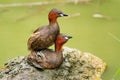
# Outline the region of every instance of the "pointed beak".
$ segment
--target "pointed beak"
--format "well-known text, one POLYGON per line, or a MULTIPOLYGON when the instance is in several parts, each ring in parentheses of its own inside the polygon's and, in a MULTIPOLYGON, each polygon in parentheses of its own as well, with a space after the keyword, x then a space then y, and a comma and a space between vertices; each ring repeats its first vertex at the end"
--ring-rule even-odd
POLYGON ((71 39, 72 37, 73 36, 68 36, 68 39, 71 39))
POLYGON ((60 17, 67 16, 69 15, 62 13, 58 15, 60 15, 60 17))
POLYGON ((65 36, 65 39, 68 40, 72 38, 72 36, 65 36))

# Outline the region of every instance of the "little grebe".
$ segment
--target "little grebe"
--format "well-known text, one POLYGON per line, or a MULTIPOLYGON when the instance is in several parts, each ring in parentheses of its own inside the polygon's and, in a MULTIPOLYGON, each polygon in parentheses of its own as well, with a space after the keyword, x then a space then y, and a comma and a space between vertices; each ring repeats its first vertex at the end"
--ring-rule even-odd
POLYGON ((57 22, 57 18, 60 17, 64 16, 68 16, 69 15, 65 14, 59 10, 55 9, 52 9, 49 13, 48 17, 49 21, 49 25, 41 27, 34 31, 33 33, 28 40, 27 46, 28 44, 28 49, 32 51, 39 51, 45 49, 54 44, 54 43, 56 39, 57 35, 59 35, 60 29, 59 31, 59 26, 57 22))
POLYGON ((38 68, 45 69, 50 69, 59 67, 62 63, 63 62, 63 58, 62 47, 70 38, 73 38, 70 36, 66 36, 68 35, 59 34, 61 35, 58 35, 56 40, 55 43, 55 48, 56 46, 55 51, 53 51, 49 49, 42 50, 39 52, 38 52, 32 51, 31 54, 29 54, 27 58, 29 63, 30 63, 34 66, 38 68), (40 55, 37 54, 39 53, 40 55))

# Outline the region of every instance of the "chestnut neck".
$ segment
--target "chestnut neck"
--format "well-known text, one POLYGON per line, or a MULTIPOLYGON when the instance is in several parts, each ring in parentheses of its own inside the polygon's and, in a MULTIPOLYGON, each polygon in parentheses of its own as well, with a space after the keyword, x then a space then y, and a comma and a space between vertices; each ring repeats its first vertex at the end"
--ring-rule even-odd
POLYGON ((57 23, 57 18, 56 18, 52 17, 54 18, 49 18, 49 23, 50 25, 53 24, 57 23))
POLYGON ((55 43, 55 52, 60 53, 62 51, 62 47, 63 45, 55 43))
POLYGON ((48 16, 49 22, 49 24, 52 24, 57 23, 57 13, 51 11, 48 16))

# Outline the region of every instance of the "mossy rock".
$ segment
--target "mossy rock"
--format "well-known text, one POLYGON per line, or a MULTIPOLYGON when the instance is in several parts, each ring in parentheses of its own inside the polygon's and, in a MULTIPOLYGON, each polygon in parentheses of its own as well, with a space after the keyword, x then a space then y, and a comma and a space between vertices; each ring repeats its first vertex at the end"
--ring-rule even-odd
POLYGON ((1 68, 0 71, 0 80, 102 80, 101 77, 106 68, 106 63, 101 60, 101 59, 89 53, 83 52, 82 52, 76 49, 65 47, 63 49, 63 53, 64 59, 63 63, 59 68, 53 69, 49 69, 41 70, 43 69, 38 69, 28 64, 27 59, 25 56, 18 57, 7 62, 4 66, 4 68, 1 68))

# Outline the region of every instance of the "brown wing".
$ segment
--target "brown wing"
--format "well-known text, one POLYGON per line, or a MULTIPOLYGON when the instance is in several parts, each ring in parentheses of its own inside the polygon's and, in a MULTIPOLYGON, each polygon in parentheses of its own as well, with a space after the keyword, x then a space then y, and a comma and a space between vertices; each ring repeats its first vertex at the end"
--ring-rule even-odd
POLYGON ((58 31, 57 30, 55 31, 56 30, 52 31, 51 29, 46 26, 47 27, 43 27, 41 28, 36 30, 35 33, 34 32, 28 40, 28 49, 31 50, 39 51, 40 50, 48 47, 52 45, 53 45, 54 42, 58 33, 57 34, 58 31))
MULTIPOLYGON (((45 56, 45 57, 42 62, 41 66, 43 66, 45 68, 54 68, 58 67, 62 64, 63 60, 63 56, 62 53, 56 53, 55 51, 49 50, 43 50, 45 51, 41 51, 45 56)), ((41 57, 40 60, 42 60, 41 57)))
POLYGON ((35 32, 37 33, 32 34, 28 40, 28 44, 27 42, 28 48, 29 50, 33 50, 37 47, 38 41, 41 42, 41 39, 39 38, 40 34, 40 32, 35 32))

